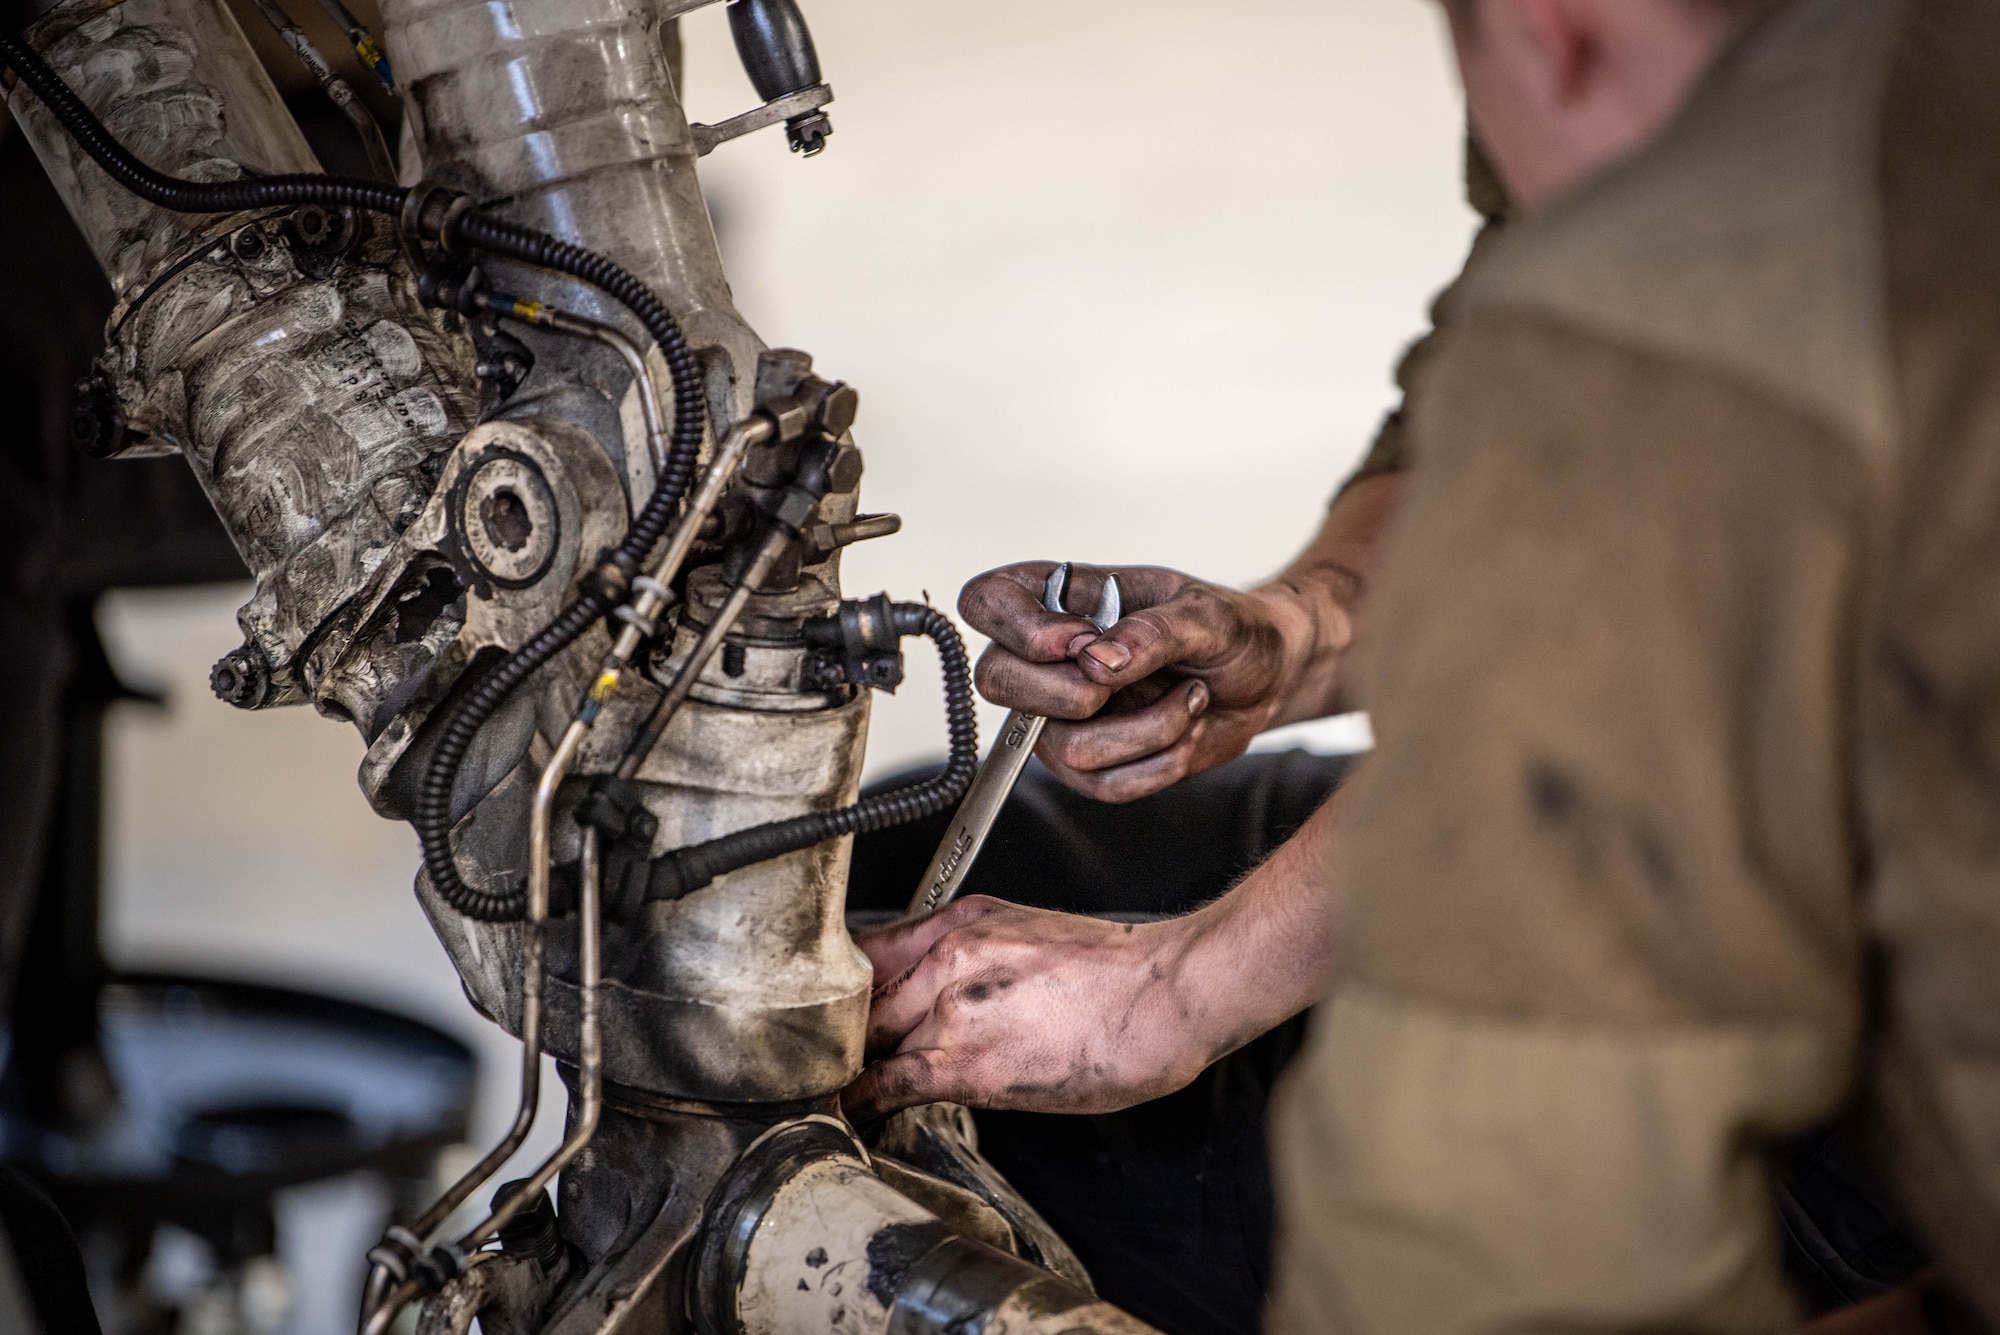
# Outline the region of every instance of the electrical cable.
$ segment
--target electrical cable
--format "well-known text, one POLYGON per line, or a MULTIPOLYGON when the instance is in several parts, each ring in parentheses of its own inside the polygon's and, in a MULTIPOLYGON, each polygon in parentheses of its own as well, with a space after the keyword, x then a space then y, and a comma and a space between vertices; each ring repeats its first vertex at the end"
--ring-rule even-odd
POLYGON ((677 898, 728 872, 847 834, 870 832, 920 819, 956 805, 969 787, 978 765, 977 723, 970 668, 960 635, 949 618, 924 603, 893 603, 893 623, 898 636, 925 635, 936 644, 943 676, 949 744, 948 760, 942 772, 917 784, 874 795, 842 808, 767 823, 668 853, 652 863, 646 900, 677 898))
POLYGON ((0 33, 0 59, 32 90, 71 137, 117 184, 150 203, 173 212, 203 214, 306 205, 360 209, 396 217, 417 232, 429 226, 447 253, 466 246, 568 275, 597 287, 629 310, 650 333, 670 373, 675 407, 666 468, 620 544, 586 583, 581 596, 452 706, 417 792, 412 815, 433 889, 458 911, 481 921, 512 921, 525 911, 525 892, 477 890, 461 878, 450 845, 451 801, 459 769, 479 729, 522 683, 620 602, 630 578, 644 566, 693 478, 705 425, 699 365, 673 315, 648 287, 609 258, 528 227, 486 215, 453 192, 331 176, 293 174, 204 183, 172 177, 133 157, 25 40, 0 33))

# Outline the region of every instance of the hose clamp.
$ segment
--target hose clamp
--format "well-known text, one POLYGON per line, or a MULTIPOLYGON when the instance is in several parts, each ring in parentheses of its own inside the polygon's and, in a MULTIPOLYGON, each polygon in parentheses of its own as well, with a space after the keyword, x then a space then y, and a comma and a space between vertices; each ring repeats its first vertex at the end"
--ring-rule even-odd
POLYGON ((427 1293, 436 1293, 464 1273, 467 1267, 466 1254, 453 1243, 444 1243, 432 1248, 428 1255, 417 1258, 413 1267, 415 1279, 427 1293))
POLYGON ((642 636, 650 639, 657 634, 657 623, 655 618, 648 618, 639 613, 636 607, 630 603, 622 603, 612 609, 611 616, 639 630, 642 636))
POLYGON ((436 240, 447 253, 453 253, 447 236, 464 213, 477 206, 478 201, 473 197, 445 186, 419 184, 406 190, 399 216, 400 229, 407 240, 416 246, 427 240, 436 240), (440 196, 445 197, 445 203, 437 225, 427 236, 425 231, 426 215, 431 214, 440 196))
POLYGON ((421 244, 420 220, 424 204, 430 192, 421 185, 409 187, 405 192, 398 220, 399 229, 405 240, 414 246, 421 244))
POLYGON ((422 1244, 406 1230, 397 1227, 389 1230, 384 1242, 366 1253, 366 1260, 388 1273, 398 1285, 407 1281, 410 1275, 410 1262, 420 1250, 422 1244))
POLYGON ((478 202, 472 195, 459 193, 451 201, 447 207, 438 228, 438 241, 441 249, 448 254, 456 254, 460 251, 452 242, 460 219, 467 213, 478 207, 478 202))
POLYGON ((587 594, 600 598, 606 606, 622 603, 628 594, 634 577, 628 567, 619 560, 616 550, 608 548, 600 554, 597 564, 579 580, 579 587, 587 594))

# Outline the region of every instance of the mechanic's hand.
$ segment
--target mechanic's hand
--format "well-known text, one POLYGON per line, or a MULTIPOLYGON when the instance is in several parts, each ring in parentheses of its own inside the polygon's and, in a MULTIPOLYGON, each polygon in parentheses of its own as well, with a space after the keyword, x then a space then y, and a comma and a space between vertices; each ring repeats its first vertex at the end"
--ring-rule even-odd
POLYGON ((982 1107, 1073 1113, 1111 1112, 1183 1087, 1225 1050, 1203 1040, 1204 1021, 1184 995, 1179 974, 1187 940, 1186 919, 1134 925, 1030 909, 980 895, 956 901, 930 917, 864 934, 856 941, 874 962, 877 987, 869 1021, 869 1066, 842 1097, 850 1118, 864 1124, 904 1107, 943 1100, 982 1107))
MULTIPOLYGON (((1241 754, 1277 714, 1297 652, 1287 641, 1312 636, 1304 614, 1280 588, 1241 593, 1158 567, 1116 567, 1125 616, 1101 635, 1083 616, 1050 613, 1041 606, 1045 584, 1056 562, 1026 562, 990 571, 967 583, 958 604, 967 622, 993 639, 977 666, 976 685, 989 700, 1050 718, 1037 752, 1062 782, 1087 795, 1114 803, 1142 797, 1241 754)), ((1095 608, 1107 571, 1079 565, 1073 571, 1067 606, 1084 611, 1095 608)))

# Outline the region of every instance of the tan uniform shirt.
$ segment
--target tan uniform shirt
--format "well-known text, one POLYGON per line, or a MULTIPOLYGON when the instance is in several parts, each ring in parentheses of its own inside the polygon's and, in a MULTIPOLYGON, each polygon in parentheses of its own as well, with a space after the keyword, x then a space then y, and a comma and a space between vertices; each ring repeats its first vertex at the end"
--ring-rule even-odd
POLYGON ((1377 585, 1363 691, 1378 736, 1333 860, 1345 906, 1343 971, 1278 1112, 1281 1248, 1274 1325, 1287 1332, 1769 1331, 1789 1325, 1764 1148, 1863 1101, 1908 1205, 1965 1294, 2000 1325, 2000 7, 1991 0, 1791 0, 1764 18, 1719 62, 1669 131, 1639 155, 1501 235, 1469 280, 1408 422, 1418 469, 1377 585))

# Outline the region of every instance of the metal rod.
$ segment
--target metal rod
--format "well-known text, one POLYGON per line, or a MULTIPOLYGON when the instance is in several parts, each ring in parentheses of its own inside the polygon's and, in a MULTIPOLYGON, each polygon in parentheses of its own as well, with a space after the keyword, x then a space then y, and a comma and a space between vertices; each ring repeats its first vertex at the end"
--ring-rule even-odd
POLYGON ((387 1298, 394 1280, 391 1272, 384 1266, 378 1263, 372 1263, 370 1269, 360 1309, 360 1314, 364 1330, 387 1298))
POLYGON ((542 1014, 545 984, 546 920, 548 916, 553 805, 557 791, 574 763, 588 729, 573 720, 539 778, 530 819, 530 856, 526 917, 529 933, 522 991, 522 1027, 523 1061, 521 1093, 513 1123, 506 1136, 423 1215, 412 1229, 430 1245, 430 1234, 480 1186, 498 1172, 519 1148, 531 1130, 539 1105, 542 1014))
POLYGON ((420 1285, 415 1280, 407 1280, 398 1284, 376 1308, 364 1311, 360 1335, 385 1335, 390 1326, 401 1312, 420 1292, 420 1285))
POLYGON ((697 487, 680 522, 669 536, 653 576, 660 584, 671 584, 698 537, 701 526, 720 500, 742 459, 753 446, 767 442, 776 432, 769 418, 759 416, 747 419, 733 428, 716 448, 709 467, 697 487))
POLYGON ((622 756, 616 775, 623 780, 632 778, 665 731, 667 724, 685 701, 702 670, 720 648, 750 599, 792 540, 792 535, 781 527, 772 526, 745 573, 731 591, 644 726, 622 756))
POLYGON ((579 1032, 579 1077, 582 1087, 579 1111, 570 1135, 504 1202, 494 1208, 487 1218, 459 1238, 457 1248, 468 1254, 492 1238, 564 1168, 587 1146, 597 1127, 601 1114, 602 1060, 600 1011, 601 949, 601 872, 598 831, 587 826, 583 832, 579 905, 580 929, 579 955, 580 1009, 579 1032))
POLYGON ((397 92, 389 62, 381 47, 363 23, 338 0, 320 0, 321 7, 343 32, 359 60, 374 73, 385 89, 392 94, 397 92))
MULTIPOLYGON (((526 908, 527 940, 523 973, 521 1021, 522 1067, 516 1114, 506 1135, 408 1227, 407 1233, 417 1239, 419 1254, 435 1244, 432 1235, 477 1188, 497 1174, 526 1141, 536 1119, 540 1098, 542 1003, 545 984, 546 920, 548 915, 553 804, 558 789, 574 763, 589 726, 578 719, 570 724, 538 780, 530 823, 530 859, 526 908)), ((387 1313, 384 1327, 417 1290, 406 1283, 382 1298, 390 1273, 379 1261, 371 1269, 363 1307, 364 1331, 375 1331, 375 1318, 387 1313)))
POLYGON ((482 296, 479 303, 489 310, 542 328, 593 340, 616 351, 629 367, 639 389, 640 404, 646 430, 648 454, 657 475, 665 471, 668 451, 668 432, 658 390, 644 351, 617 327, 513 294, 497 292, 482 296))
POLYGON ((346 80, 337 74, 303 29, 286 15, 273 0, 254 0, 257 8, 327 95, 353 124, 371 166, 381 179, 394 183, 398 171, 379 127, 372 115, 346 80))

